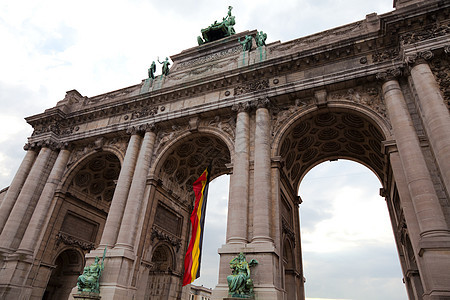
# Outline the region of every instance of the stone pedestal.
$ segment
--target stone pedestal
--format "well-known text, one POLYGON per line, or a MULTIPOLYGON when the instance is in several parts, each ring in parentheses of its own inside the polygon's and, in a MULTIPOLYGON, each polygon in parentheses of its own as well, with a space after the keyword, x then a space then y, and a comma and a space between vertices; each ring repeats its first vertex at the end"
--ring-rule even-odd
POLYGON ((72 295, 74 299, 85 300, 96 300, 101 299, 101 296, 99 294, 90 292, 79 292, 72 294, 72 295))

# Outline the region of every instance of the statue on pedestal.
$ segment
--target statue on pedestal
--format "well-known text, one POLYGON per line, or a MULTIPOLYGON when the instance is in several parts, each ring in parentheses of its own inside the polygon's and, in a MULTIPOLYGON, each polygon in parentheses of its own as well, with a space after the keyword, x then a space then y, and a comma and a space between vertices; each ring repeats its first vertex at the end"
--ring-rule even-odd
POLYGON ((149 69, 148 70, 148 77, 152 79, 156 78, 155 77, 156 67, 155 61, 153 61, 149 69))
POLYGON ((243 51, 250 51, 252 47, 252 36, 246 35, 243 41, 242 42, 240 38, 238 39, 239 43, 243 46, 243 51))
POLYGON ((254 259, 247 263, 245 255, 242 252, 236 257, 230 261, 230 267, 232 270, 232 275, 227 276, 227 279, 229 290, 228 292, 231 297, 242 298, 253 298, 254 294, 253 289, 253 282, 250 276, 250 268, 259 263, 254 259))
POLYGON ((102 272, 104 268, 104 262, 106 251, 106 247, 105 249, 101 263, 98 256, 95 257, 95 262, 90 265, 85 267, 82 275, 79 276, 77 280, 78 293, 88 292, 89 293, 93 293, 100 294, 99 285, 99 280, 102 272))
POLYGON ((167 56, 163 62, 160 62, 159 60, 159 56, 158 59, 157 59, 160 64, 162 64, 162 74, 166 76, 169 74, 169 67, 170 63, 168 59, 168 58, 167 56))

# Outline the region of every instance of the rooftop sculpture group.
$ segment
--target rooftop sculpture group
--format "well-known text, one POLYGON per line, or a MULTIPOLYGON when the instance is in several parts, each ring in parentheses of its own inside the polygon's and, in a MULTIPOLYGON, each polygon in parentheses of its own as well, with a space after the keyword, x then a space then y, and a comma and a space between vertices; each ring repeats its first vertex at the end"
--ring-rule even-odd
POLYGON ((197 39, 199 45, 217 40, 235 34, 234 26, 235 24, 235 16, 231 15, 232 6, 229 6, 227 16, 223 18, 222 22, 217 22, 217 20, 207 28, 201 30, 202 36, 198 36, 197 39))
MULTIPOLYGON (((162 75, 167 76, 169 73, 169 67, 170 63, 168 58, 167 56, 163 62, 162 62, 159 60, 159 56, 157 60, 160 64, 162 64, 162 75)), ((152 79, 155 79, 156 65, 155 61, 153 61, 149 69, 148 70, 148 77, 152 79)))

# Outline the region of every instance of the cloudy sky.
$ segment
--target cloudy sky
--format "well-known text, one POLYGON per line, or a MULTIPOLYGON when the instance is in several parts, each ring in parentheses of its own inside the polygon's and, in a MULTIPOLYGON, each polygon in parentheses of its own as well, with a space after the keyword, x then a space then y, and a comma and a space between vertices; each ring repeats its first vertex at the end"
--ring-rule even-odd
MULTIPOLYGON (((32 130, 22 118, 42 112, 64 98, 66 91, 76 89, 84 96, 93 96, 139 83, 147 77, 147 69, 151 61, 175 54, 194 46, 201 29, 226 15, 228 5, 232 5, 237 24, 235 28, 237 32, 255 29, 262 30, 268 34, 267 42, 286 41, 363 19, 365 15, 374 12, 381 14, 392 10, 392 0, 367 1, 347 0, 210 1, 206 0, 127 1, 101 0, 92 1, 4 0, 0 2, 0 34, 2 46, 0 50, 0 143, 0 189, 9 185, 24 155, 22 148, 32 130)), ((305 202, 301 206, 302 233, 307 296, 311 298, 342 299, 406 299, 384 200, 377 195, 380 184, 372 173, 358 165, 338 162, 322 164, 310 172, 304 180, 299 192, 305 202)), ((213 287, 217 280, 217 249, 224 241, 227 195, 227 176, 216 179, 210 190, 209 223, 205 248, 203 279, 195 282, 213 287)), ((161 72, 158 65, 157 74, 161 72)))

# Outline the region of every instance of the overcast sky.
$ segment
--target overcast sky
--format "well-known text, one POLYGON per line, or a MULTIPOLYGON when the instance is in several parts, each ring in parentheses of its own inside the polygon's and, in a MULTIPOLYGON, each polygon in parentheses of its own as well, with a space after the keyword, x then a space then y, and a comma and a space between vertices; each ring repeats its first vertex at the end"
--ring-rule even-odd
MULTIPOLYGON (((226 15, 228 5, 232 5, 236 21, 235 32, 255 29, 262 30, 268 34, 267 43, 279 40, 283 42, 364 19, 366 14, 375 12, 381 14, 392 10, 392 0, 369 1, 349 0, 210 1, 206 0, 126 1, 98 0, 94 1, 2 0, 0 4, 0 106, 0 189, 9 185, 24 155, 22 148, 32 130, 23 119, 52 107, 65 96, 65 92, 74 89, 89 97, 140 83, 147 75, 147 69, 153 60, 176 54, 197 44, 196 39, 201 29, 226 15)), ((300 194, 305 202, 301 206, 302 237, 307 296, 311 298, 342 299, 406 299, 384 199, 377 196, 380 185, 373 173, 352 164, 339 165, 339 163, 323 163, 308 174, 301 185, 300 194)), ((228 189, 226 176, 218 179, 211 186, 207 221, 209 230, 206 234, 203 279, 195 282, 212 287, 217 283, 217 249, 224 241, 228 189)), ((158 64, 157 75, 162 71, 158 64)))

